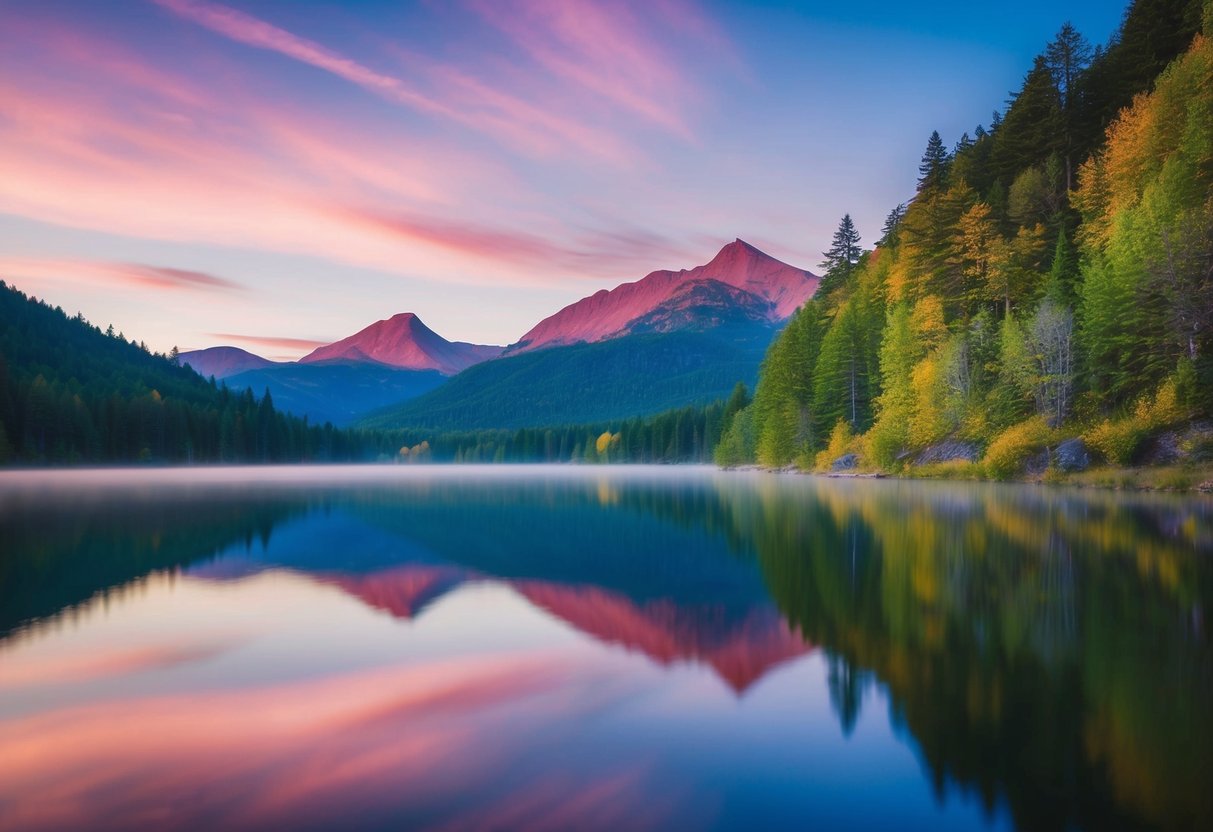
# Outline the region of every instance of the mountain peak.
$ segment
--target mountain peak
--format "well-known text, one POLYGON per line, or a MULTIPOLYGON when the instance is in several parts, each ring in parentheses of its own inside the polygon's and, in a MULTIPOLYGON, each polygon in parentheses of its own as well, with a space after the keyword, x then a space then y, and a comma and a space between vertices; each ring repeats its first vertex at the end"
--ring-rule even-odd
POLYGON ((274 362, 234 346, 217 346, 209 348, 184 352, 179 354, 179 363, 183 366, 188 365, 205 378, 212 376, 219 380, 252 369, 258 369, 274 366, 274 362))
MULTIPOLYGON (((633 327, 675 296, 684 285, 707 280, 743 291, 742 297, 752 309, 754 297, 767 303, 766 320, 773 326, 789 318, 801 304, 815 293, 820 279, 811 273, 779 261, 740 238, 727 244, 706 264, 677 272, 665 270, 653 272, 637 282, 623 284, 610 291, 603 290, 566 307, 538 324, 511 348, 512 352, 584 342, 595 342, 629 334, 633 327)), ((679 317, 687 327, 696 325, 688 315, 679 317)))
POLYGON ((331 344, 320 347, 301 359, 301 363, 330 361, 374 362, 400 368, 421 370, 432 369, 451 376, 476 363, 494 357, 501 352, 501 348, 448 341, 426 326, 414 312, 402 312, 370 325, 351 336, 331 344))

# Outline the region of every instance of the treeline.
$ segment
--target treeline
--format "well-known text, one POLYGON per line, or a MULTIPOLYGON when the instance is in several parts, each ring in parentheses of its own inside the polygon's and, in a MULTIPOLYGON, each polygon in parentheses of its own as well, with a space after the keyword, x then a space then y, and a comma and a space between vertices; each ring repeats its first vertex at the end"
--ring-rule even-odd
POLYGON ((593 425, 567 425, 544 428, 450 432, 435 432, 431 430, 400 430, 387 433, 386 437, 399 446, 395 454, 398 461, 474 463, 508 462, 675 463, 709 462, 720 440, 723 426, 749 402, 748 391, 739 383, 729 399, 704 406, 689 406, 655 415, 593 425))
POLYGON ((71 317, 0 282, 0 464, 245 462, 342 461, 373 459, 380 453, 379 436, 318 426, 276 410, 268 393, 257 398, 250 389, 237 392, 204 380, 189 368, 180 367, 167 355, 155 354, 110 328, 104 333, 81 316, 71 317))
POLYGON ((1011 474, 1029 456, 1065 437, 1081 436, 1095 452, 1114 462, 1130 462, 1149 434, 1213 411, 1213 46, 1213 1, 1139 0, 1131 5, 1113 42, 1095 49, 1067 23, 1039 56, 1005 112, 948 148, 936 132, 929 138, 913 199, 890 212, 873 251, 865 251, 849 215, 843 218, 824 263, 826 274, 817 296, 802 308, 767 353, 752 405, 730 423, 716 455, 719 462, 820 467, 846 456, 852 465, 889 470, 913 461, 924 449, 948 440, 970 459, 982 453, 987 474, 1011 474))
POLYGON ((355 430, 315 424, 276 409, 268 390, 258 397, 252 389, 232 390, 177 364, 171 356, 153 353, 110 329, 104 333, 79 315, 73 317, 0 282, 0 464, 357 462, 367 461, 428 462, 623 462, 665 463, 710 461, 724 425, 749 402, 742 384, 727 402, 681 408, 652 416, 603 423, 506 430, 442 432, 431 430, 355 430))

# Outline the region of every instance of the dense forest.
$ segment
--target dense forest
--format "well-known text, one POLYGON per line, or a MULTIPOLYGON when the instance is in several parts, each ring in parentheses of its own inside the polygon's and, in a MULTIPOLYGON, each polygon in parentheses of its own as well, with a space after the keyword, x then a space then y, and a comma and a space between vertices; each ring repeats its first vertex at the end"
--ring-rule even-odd
POLYGON ((776 331, 765 324, 733 323, 706 329, 637 334, 590 343, 580 343, 527 352, 477 364, 456 375, 435 390, 365 416, 356 426, 374 429, 421 428, 445 431, 528 428, 556 424, 602 424, 725 399, 739 380, 753 388, 759 364, 776 331))
POLYGON ((742 384, 728 401, 678 409, 648 417, 589 424, 470 432, 352 430, 314 424, 276 409, 268 391, 230 389, 177 364, 173 356, 152 353, 111 328, 105 333, 79 316, 71 317, 0 282, 0 464, 164 463, 345 461, 472 462, 709 462, 724 424, 749 401, 742 384))
POLYGON ((739 382, 728 400, 701 406, 690 406, 667 411, 655 415, 589 425, 568 425, 510 430, 490 430, 443 432, 421 429, 392 430, 386 434, 399 448, 397 455, 401 461, 463 462, 468 463, 491 462, 696 463, 710 462, 721 437, 723 426, 750 402, 748 390, 739 382))
POLYGON ((931 134, 920 167, 916 194, 890 213, 872 250, 866 250, 849 215, 840 224, 826 257, 822 289, 796 315, 766 355, 752 404, 731 421, 716 454, 718 462, 898 470, 911 463, 946 462, 987 476, 1008 477, 1064 439, 1080 438, 1094 456, 1119 465, 1137 460, 1148 438, 1213 413, 1213 24, 1213 3, 1196 0, 1136 0, 1109 45, 1092 47, 1069 23, 1046 46, 1001 114, 948 148, 937 133, 931 134))
POLYGON ((105 333, 79 315, 71 317, 0 282, 0 463, 44 464, 154 461, 159 462, 236 462, 339 461, 372 458, 378 449, 364 435, 315 425, 276 410, 268 393, 259 397, 248 389, 238 392, 205 380, 167 355, 155 354, 110 328, 105 333))

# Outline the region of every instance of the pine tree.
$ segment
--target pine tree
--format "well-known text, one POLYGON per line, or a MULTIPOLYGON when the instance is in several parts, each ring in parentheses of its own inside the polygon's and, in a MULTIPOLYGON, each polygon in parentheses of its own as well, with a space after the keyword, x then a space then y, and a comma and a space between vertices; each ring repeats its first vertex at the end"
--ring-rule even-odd
POLYGON ((1077 86, 1080 75, 1090 64, 1093 54, 1091 47, 1084 37, 1067 21, 1047 48, 1045 55, 1046 64, 1052 76, 1058 99, 1063 130, 1062 155, 1065 166, 1065 183, 1067 192, 1074 188, 1074 158, 1076 136, 1074 129, 1078 109, 1077 86))
POLYGON ((833 237, 831 247, 824 254, 825 260, 820 264, 825 273, 818 292, 818 297, 824 298, 848 281, 854 272, 862 254, 862 249, 859 244, 861 239, 849 214, 844 214, 833 237))
POLYGON ((1005 182, 1011 182, 1019 172, 1034 165, 1043 164, 1051 154, 1061 151, 1063 133, 1060 106, 1052 75, 1043 54, 1036 58, 1033 68, 1025 77, 1022 87, 1010 103, 1004 120, 995 138, 990 161, 992 174, 1005 182))
POLYGON ((933 131, 929 139, 920 164, 917 190, 920 194, 925 191, 942 187, 946 181, 949 158, 946 149, 938 131, 933 131))
POLYGON ((900 241, 900 228, 908 207, 905 203, 901 203, 891 210, 884 222, 882 229, 882 235, 877 245, 883 248, 896 248, 900 241))

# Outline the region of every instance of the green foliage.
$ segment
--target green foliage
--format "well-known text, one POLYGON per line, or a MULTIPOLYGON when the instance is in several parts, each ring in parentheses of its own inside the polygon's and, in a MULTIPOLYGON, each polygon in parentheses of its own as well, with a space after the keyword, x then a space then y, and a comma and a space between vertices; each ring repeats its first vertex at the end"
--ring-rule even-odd
POLYGON ((0 461, 35 464, 118 462, 256 462, 373 459, 381 453, 380 437, 337 430, 329 424, 320 427, 276 411, 268 392, 259 398, 250 390, 235 391, 209 383, 188 368, 180 367, 167 356, 152 354, 109 329, 105 333, 79 316, 71 317, 0 282, 0 440, 0 461))
POLYGON ((854 430, 863 431, 871 424, 878 372, 878 323, 881 306, 869 291, 861 291, 841 303, 823 338, 813 380, 813 409, 819 434, 824 434, 825 427, 844 419, 854 430))
POLYGON ((942 187, 946 181, 949 161, 949 156, 938 131, 933 131, 930 136, 919 167, 918 192, 928 191, 942 187))
MULTIPOLYGON (((1142 439, 1166 423, 1155 387, 1180 361, 1174 389, 1184 415, 1213 415, 1213 90, 1213 41, 1196 33, 1204 17, 1198 0, 1135 0, 1110 47, 1095 51, 1072 25, 1065 24, 1037 58, 1005 113, 957 140, 952 154, 933 132, 920 166, 915 199, 891 212, 876 249, 848 277, 817 299, 825 329, 813 378, 812 418, 817 436, 843 419, 869 465, 897 470, 915 450, 949 437, 989 443, 989 474, 1008 477, 1046 439, 1048 430, 1072 423, 1090 427, 1092 443, 1116 461, 1128 460, 1142 439)), ((764 405, 791 399, 772 362, 759 381, 758 460, 782 463, 796 453, 791 429, 764 434, 764 420, 784 424, 797 413, 764 405)))
POLYGON ((828 471, 834 460, 849 453, 860 453, 862 449, 861 443, 857 442, 856 434, 852 430, 850 423, 844 419, 840 419, 836 423, 830 434, 826 447, 818 453, 813 461, 813 468, 818 471, 828 471))
POLYGON ((763 355, 776 332, 767 326, 724 326, 701 332, 683 331, 660 334, 640 334, 600 342, 542 349, 474 365, 427 394, 367 416, 358 426, 375 429, 424 428, 436 431, 494 430, 572 424, 595 424, 632 418, 687 406, 702 405, 728 396, 739 380, 752 387, 763 355))
POLYGON ((814 371, 820 354, 825 327, 818 304, 811 300, 798 311, 772 345, 763 363, 753 405, 753 428, 755 432, 757 461, 765 465, 776 467, 785 465, 814 449, 820 441, 818 420, 813 410, 814 371))
POLYGON ((986 475, 994 479, 1006 479, 1020 472, 1028 459, 1033 455, 1045 449, 1050 441, 1054 438, 1054 433, 1042 416, 1034 416, 1008 428, 1000 434, 990 443, 982 462, 986 475))
POLYGON ((821 265, 824 273, 817 292, 817 300, 824 299, 849 281, 858 266, 863 251, 860 245, 861 239, 849 214, 845 214, 834 235, 829 250, 823 253, 825 258, 821 265))
POLYGON ((738 412, 714 450, 713 458, 715 463, 723 467, 733 467, 752 463, 756 457, 756 442, 754 422, 754 410, 752 405, 738 412))
POLYGON ((1131 462, 1144 440, 1161 429, 1172 426, 1188 417, 1190 413, 1184 405, 1182 391, 1190 379, 1186 370, 1180 370, 1161 385, 1153 394, 1141 397, 1128 415, 1118 419, 1106 419, 1085 434, 1084 439, 1110 462, 1123 465, 1131 462))

